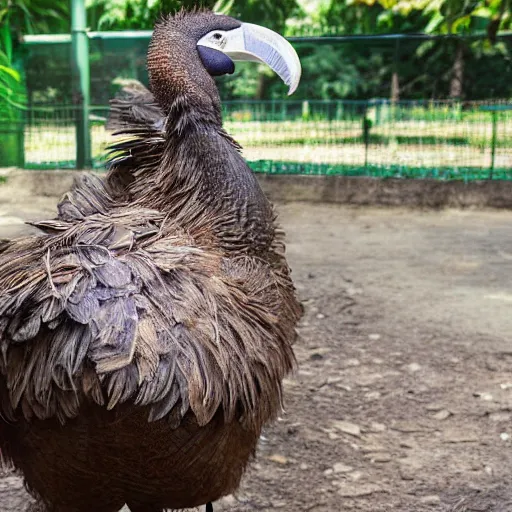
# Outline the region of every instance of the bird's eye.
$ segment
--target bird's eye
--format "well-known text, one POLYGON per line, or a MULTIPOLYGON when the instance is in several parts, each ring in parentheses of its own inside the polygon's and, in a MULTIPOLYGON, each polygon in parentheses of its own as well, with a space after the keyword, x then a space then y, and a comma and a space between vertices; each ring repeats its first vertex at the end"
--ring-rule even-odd
POLYGON ((218 40, 222 39, 222 34, 218 33, 214 33, 212 37, 214 38, 212 39, 218 40))

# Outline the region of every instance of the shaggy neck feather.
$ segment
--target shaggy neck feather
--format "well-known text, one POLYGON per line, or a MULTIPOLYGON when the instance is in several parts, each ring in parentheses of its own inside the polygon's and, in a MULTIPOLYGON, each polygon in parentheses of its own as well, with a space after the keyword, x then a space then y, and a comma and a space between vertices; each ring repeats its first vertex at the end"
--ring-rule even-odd
POLYGON ((132 186, 133 197, 139 204, 164 211, 181 218, 184 223, 206 223, 225 245, 258 249, 269 246, 273 239, 274 231, 272 208, 262 191, 254 175, 240 154, 235 142, 226 135, 222 128, 220 97, 214 81, 203 67, 194 44, 179 37, 176 33, 162 25, 155 30, 148 54, 148 66, 152 91, 166 116, 166 140, 164 154, 157 171, 151 177, 143 176, 140 182, 136 179, 132 186), (173 49, 170 56, 167 48, 173 49))

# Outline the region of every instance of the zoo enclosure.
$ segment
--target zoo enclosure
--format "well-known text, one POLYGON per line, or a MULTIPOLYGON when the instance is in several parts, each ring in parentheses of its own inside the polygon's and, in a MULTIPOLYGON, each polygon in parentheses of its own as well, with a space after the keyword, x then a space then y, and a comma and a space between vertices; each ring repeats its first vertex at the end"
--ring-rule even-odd
MULTIPOLYGON (((219 83, 224 102, 226 127, 244 147, 245 156, 256 171, 275 173, 334 174, 383 176, 426 177, 449 179, 512 179, 512 102, 505 100, 458 101, 454 100, 403 100, 389 99, 395 77, 413 76, 400 87, 411 96, 435 95, 431 87, 442 88, 446 70, 438 70, 439 80, 433 85, 427 82, 430 70, 420 59, 410 59, 424 44, 438 43, 446 53, 459 39, 417 35, 399 36, 296 38, 294 43, 302 60, 312 58, 319 45, 327 52, 342 47, 368 64, 365 77, 380 94, 380 98, 334 100, 310 100, 306 89, 300 99, 262 101, 232 100, 233 78, 219 83)), ((1 135, 16 141, 16 163, 29 168, 74 168, 77 152, 87 153, 80 145, 83 138, 76 136, 84 121, 81 99, 71 96, 70 35, 28 37, 22 57, 28 89, 28 110, 16 112, 13 118, 0 120, 1 135)), ((91 74, 90 101, 85 119, 90 135, 90 166, 103 167, 107 146, 112 137, 104 129, 108 109, 108 99, 114 95, 121 79, 134 78, 146 82, 145 55, 150 32, 89 33, 91 74)), ((500 38, 506 58, 492 61, 488 73, 496 73, 498 69, 512 78, 510 55, 512 51, 512 35, 506 34, 500 38)), ((349 61, 340 62, 340 80, 327 85, 334 88, 344 83, 343 73, 351 71, 349 61)), ((365 93, 355 89, 347 95, 360 96, 365 93)), ((479 43, 478 37, 468 37, 470 44, 479 43)), ((274 95, 282 98, 284 90, 279 91, 274 95)))
MULTIPOLYGON (((447 179, 512 179, 512 112, 507 104, 474 102, 465 104, 449 102, 400 102, 392 105, 389 101, 276 101, 270 102, 248 101, 224 102, 225 126, 244 147, 244 154, 256 171, 272 173, 330 174, 442 178, 447 179)), ((31 108, 24 123, 25 166, 29 168, 71 168, 75 167, 76 143, 75 131, 78 115, 75 108, 66 106, 31 108)), ((92 160, 94 167, 102 167, 105 161, 106 149, 112 137, 104 128, 108 107, 103 106, 90 109, 92 160)))

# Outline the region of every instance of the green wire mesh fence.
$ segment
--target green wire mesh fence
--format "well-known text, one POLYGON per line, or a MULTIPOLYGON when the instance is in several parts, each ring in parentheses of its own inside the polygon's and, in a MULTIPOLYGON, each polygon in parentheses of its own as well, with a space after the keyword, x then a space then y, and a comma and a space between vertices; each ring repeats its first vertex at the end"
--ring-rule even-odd
MULTIPOLYGON (((451 179, 512 179, 512 104, 501 102, 425 102, 413 101, 392 103, 386 100, 376 101, 232 101, 224 104, 225 128, 243 145, 245 157, 255 171, 276 174, 326 174, 451 179)), ((74 107, 57 106, 33 107, 16 123, 0 121, 1 131, 22 132, 23 140, 24 166, 28 168, 74 168, 76 155, 75 124, 77 112, 74 107)), ((109 107, 99 106, 90 108, 91 140, 94 168, 104 167, 107 145, 113 141, 112 134, 104 129, 109 107)))
MULTIPOLYGON (((490 97, 510 98, 512 34, 502 34, 491 50, 485 36, 454 38, 434 38, 423 35, 403 35, 297 38, 293 42, 302 62, 304 71, 300 89, 291 99, 275 101, 243 101, 236 98, 254 95, 262 83, 265 97, 283 98, 287 90, 276 76, 261 76, 256 65, 237 65, 237 73, 222 78, 217 82, 224 105, 225 128, 243 145, 245 157, 255 171, 278 174, 329 174, 450 179, 512 179, 512 101, 426 101, 418 98, 450 98, 453 67, 459 46, 464 44, 464 98, 479 100, 490 97), (373 97, 410 99, 408 101, 372 100, 373 97), (312 100, 318 98, 346 98, 342 100, 312 100)), ((75 168, 77 155, 76 127, 84 112, 75 106, 80 100, 73 92, 70 61, 71 36, 65 34, 56 36, 35 36, 27 38, 18 56, 25 80, 29 108, 23 112, 0 109, 0 165, 17 165, 32 168, 75 168)), ((104 168, 107 146, 113 138, 105 129, 109 99, 114 96, 123 80, 135 79, 147 84, 146 55, 150 32, 98 32, 89 34, 90 96, 92 107, 83 106, 89 117, 92 167, 104 168)), ((78 147, 84 155, 84 140, 83 136, 78 147)))

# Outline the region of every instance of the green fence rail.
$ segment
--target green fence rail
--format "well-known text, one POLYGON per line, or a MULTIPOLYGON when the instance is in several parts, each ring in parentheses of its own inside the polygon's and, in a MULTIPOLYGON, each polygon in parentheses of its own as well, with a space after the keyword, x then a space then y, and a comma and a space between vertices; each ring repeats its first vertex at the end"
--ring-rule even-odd
MULTIPOLYGON (((243 145, 245 157, 256 172, 279 174, 333 174, 363 176, 452 179, 512 179, 512 102, 474 102, 408 101, 393 104, 386 100, 367 101, 233 101, 224 103, 225 128, 243 145)), ((76 133, 77 109, 63 104, 41 107, 33 106, 15 122, 0 119, 1 140, 17 141, 24 146, 12 152, 19 158, 18 164, 28 168, 74 168, 76 164, 76 133), (10 132, 11 139, 4 138, 10 132)), ((93 167, 100 168, 104 166, 107 145, 114 139, 104 126, 109 111, 107 106, 95 106, 90 109, 91 136, 93 167)))

